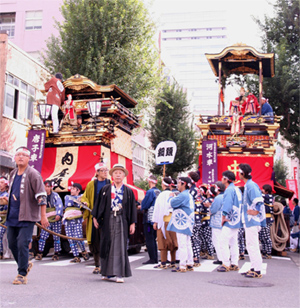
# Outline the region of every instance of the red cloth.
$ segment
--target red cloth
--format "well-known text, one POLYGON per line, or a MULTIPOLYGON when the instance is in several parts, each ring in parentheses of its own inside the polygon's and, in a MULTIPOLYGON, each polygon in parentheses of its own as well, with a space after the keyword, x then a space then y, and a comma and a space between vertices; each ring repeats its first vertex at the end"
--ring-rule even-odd
POLYGON ((247 113, 256 114, 259 112, 260 108, 260 106, 256 97, 251 93, 250 93, 247 98, 245 102, 242 105, 241 109, 243 114, 247 113))
POLYGON ((68 100, 67 100, 64 102, 65 106, 65 116, 67 116, 69 114, 70 121, 71 120, 75 119, 75 112, 73 104, 73 100, 71 100, 71 102, 69 104, 69 108, 67 108, 68 102, 68 100))
POLYGON ((54 77, 44 84, 45 90, 47 93, 47 103, 53 105, 57 105, 59 108, 64 101, 65 97, 65 89, 63 85, 60 80, 54 77))
MULTIPOLYGON (((268 155, 248 155, 248 156, 240 154, 225 154, 227 155, 218 154, 218 180, 221 181, 223 171, 229 170, 235 173, 236 179, 235 185, 240 186, 244 186, 244 182, 239 179, 238 165, 242 163, 246 163, 250 165, 252 169, 251 173, 253 181, 257 183, 261 189, 264 184, 270 184, 273 188, 273 181, 271 180, 273 163, 273 157, 268 155)), ((199 155, 199 169, 202 180, 202 155, 199 155)))

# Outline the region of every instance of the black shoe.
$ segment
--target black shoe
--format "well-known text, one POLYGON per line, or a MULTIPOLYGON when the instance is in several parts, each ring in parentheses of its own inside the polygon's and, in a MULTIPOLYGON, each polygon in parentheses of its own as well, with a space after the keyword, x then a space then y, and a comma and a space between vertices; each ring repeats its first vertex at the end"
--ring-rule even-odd
POLYGON ((157 263, 153 260, 149 259, 148 261, 141 263, 144 265, 151 264, 155 264, 157 263))
POLYGON ((212 263, 214 264, 221 265, 222 263, 222 261, 217 260, 212 263))

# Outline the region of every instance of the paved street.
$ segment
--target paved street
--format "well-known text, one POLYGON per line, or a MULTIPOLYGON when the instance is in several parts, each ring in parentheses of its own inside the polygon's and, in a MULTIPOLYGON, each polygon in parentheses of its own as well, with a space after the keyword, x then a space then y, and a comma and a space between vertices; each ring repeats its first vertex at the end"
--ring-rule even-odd
MULTIPOLYGON (((280 257, 274 257, 270 260, 264 261, 264 275, 262 279, 246 279, 237 272, 221 273, 216 271, 216 266, 210 261, 202 260, 202 265, 193 272, 181 273, 173 273, 169 270, 154 269, 152 265, 141 265, 149 258, 145 252, 130 256, 130 261, 133 273, 133 277, 126 279, 124 285, 113 282, 102 281, 101 276, 92 274, 93 266, 93 261, 82 262, 78 264, 69 264, 70 256, 64 257, 55 262, 51 260, 51 255, 40 261, 33 260, 34 266, 28 277, 28 284, 17 286, 11 284, 17 273, 17 266, 13 260, 4 260, 0 262, 1 307, 37 307, 41 308, 52 307, 256 307, 299 307, 299 254, 295 253, 292 254, 293 259, 280 257)), ((240 261, 239 265, 242 271, 247 270, 250 265, 248 256, 245 261, 240 261)))

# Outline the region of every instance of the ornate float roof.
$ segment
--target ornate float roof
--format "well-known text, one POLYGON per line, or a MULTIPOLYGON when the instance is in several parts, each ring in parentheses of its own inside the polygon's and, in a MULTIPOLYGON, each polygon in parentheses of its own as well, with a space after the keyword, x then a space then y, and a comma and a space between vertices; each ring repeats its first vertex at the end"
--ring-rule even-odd
POLYGON ((259 74, 259 61, 262 60, 262 75, 265 77, 273 77, 275 74, 274 57, 274 53, 261 53, 252 47, 242 44, 239 44, 227 47, 217 54, 205 54, 206 57, 212 69, 215 76, 219 76, 218 71, 219 60, 222 64, 222 75, 227 76, 231 74, 259 74))
POLYGON ((77 74, 72 76, 63 82, 64 86, 66 90, 66 94, 72 94, 73 99, 89 99, 102 97, 103 98, 109 97, 120 98, 120 103, 124 106, 128 108, 134 108, 137 104, 137 102, 115 84, 109 85, 99 85, 94 82, 86 77, 82 75, 77 74))

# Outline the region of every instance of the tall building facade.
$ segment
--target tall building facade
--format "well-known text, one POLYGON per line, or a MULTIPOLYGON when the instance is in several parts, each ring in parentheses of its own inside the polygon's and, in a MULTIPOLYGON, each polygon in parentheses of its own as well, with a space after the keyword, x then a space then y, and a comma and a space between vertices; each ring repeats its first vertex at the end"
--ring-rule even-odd
POLYGON ((54 26, 54 18, 59 21, 63 19, 59 9, 63 3, 63 0, 0 0, 0 30, 5 30, 8 34, 8 39, 13 43, 36 59, 40 59, 40 54, 46 47, 46 41, 52 34, 57 35, 58 31, 54 26))
POLYGON ((218 84, 205 57, 205 53, 218 53, 228 45, 227 31, 225 15, 225 10, 215 8, 193 11, 193 7, 189 7, 186 12, 170 12, 162 14, 160 18, 160 39, 161 58, 166 66, 163 70, 163 73, 167 78, 170 73, 187 93, 191 111, 196 115, 201 114, 216 114, 218 102, 218 84))

